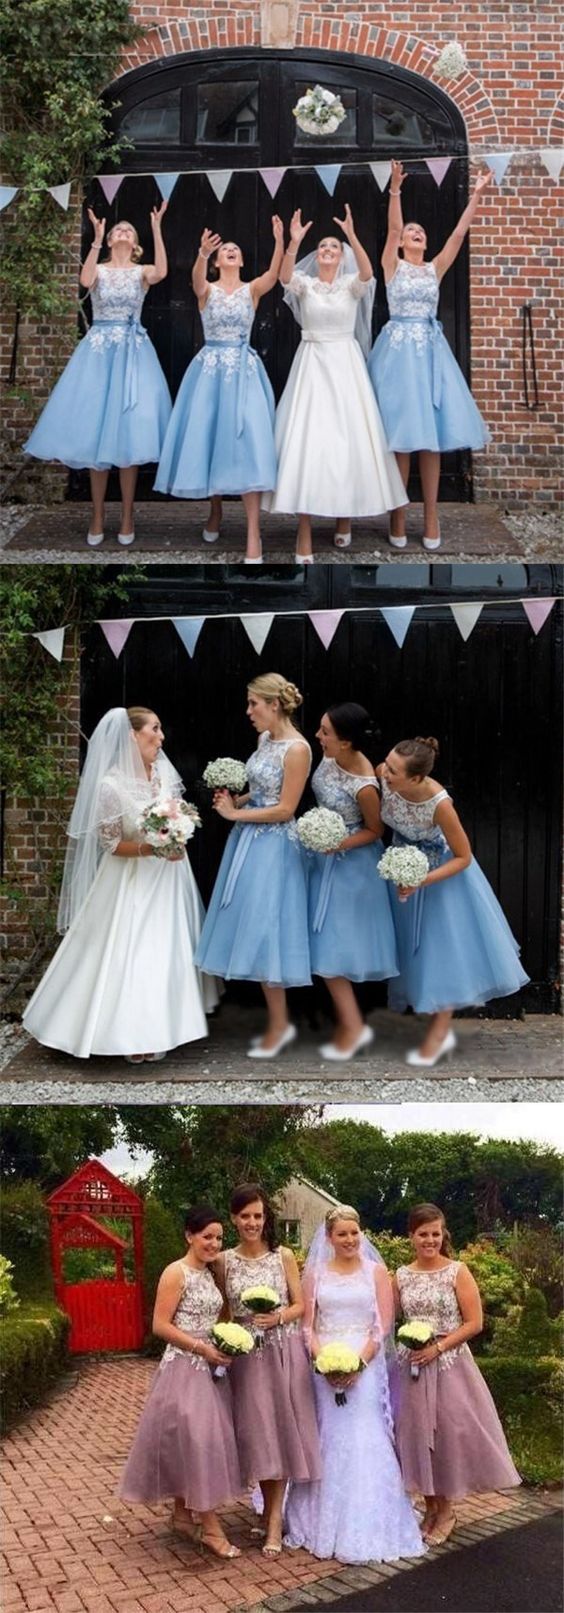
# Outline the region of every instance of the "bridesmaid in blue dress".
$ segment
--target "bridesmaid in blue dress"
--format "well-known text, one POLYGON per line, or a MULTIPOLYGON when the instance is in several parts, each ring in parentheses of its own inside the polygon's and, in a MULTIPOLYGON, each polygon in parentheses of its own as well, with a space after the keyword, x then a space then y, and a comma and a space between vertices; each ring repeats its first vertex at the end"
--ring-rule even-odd
POLYGON ((89 208, 88 215, 94 230, 94 239, 81 271, 80 284, 90 291, 93 322, 84 339, 80 341, 52 393, 23 451, 44 460, 57 460, 73 469, 89 469, 93 510, 86 543, 97 548, 104 540, 104 507, 109 469, 119 467, 122 507, 118 541, 123 547, 134 543, 134 498, 139 464, 158 462, 171 409, 169 390, 156 353, 140 317, 146 291, 167 276, 167 258, 160 227, 167 203, 151 211, 155 264, 142 266, 138 261, 142 254, 136 229, 125 220, 114 224, 107 237, 109 260, 99 265, 98 258, 104 241, 105 219, 98 220, 89 208))
POLYGON ((373 1031, 363 1020, 351 982, 389 978, 399 972, 389 886, 376 875, 383 849, 379 786, 371 763, 361 748, 367 742, 368 712, 353 701, 329 707, 321 719, 317 735, 324 757, 313 775, 312 785, 318 806, 339 812, 346 822, 347 834, 336 853, 307 853, 311 972, 324 977, 337 1016, 333 1041, 320 1048, 324 1060, 346 1060, 373 1041, 373 1031))
POLYGON ((520 964, 518 946, 489 883, 473 857, 470 843, 447 791, 430 777, 438 752, 437 740, 417 738, 399 742, 376 771, 381 781, 383 822, 393 829, 393 844, 418 845, 428 858, 430 869, 420 887, 392 891, 400 973, 389 985, 389 1006, 433 1015, 420 1048, 407 1053, 408 1064, 430 1068, 457 1046, 451 1023, 453 1010, 474 1006, 518 992, 529 980, 520 964))
MULTIPOLYGON (((489 439, 488 431, 436 317, 441 279, 456 259, 492 175, 490 171, 478 175, 471 199, 441 251, 431 262, 424 262, 427 243, 426 233, 418 223, 402 223, 401 187, 406 176, 400 162, 392 162, 387 239, 381 259, 386 286, 390 318, 380 333, 367 363, 390 448, 395 451, 402 479, 407 488, 411 452, 418 451, 424 506, 423 548, 433 551, 440 547, 440 529, 437 510, 441 453, 463 448, 484 449, 489 439)), ((406 548, 405 507, 393 511, 389 541, 394 550, 406 548)))
POLYGON ((260 494, 273 488, 276 481, 276 457, 274 443, 274 394, 262 362, 250 344, 251 329, 260 299, 276 285, 284 251, 283 222, 275 215, 272 222, 275 247, 268 271, 247 283, 241 282, 242 252, 235 242, 221 242, 220 237, 204 229, 191 281, 202 320, 205 344, 188 367, 176 399, 155 482, 156 490, 183 498, 212 500, 204 541, 210 543, 218 539, 222 513, 221 494, 242 496, 247 519, 246 562, 258 564, 262 558, 260 531, 260 494), (219 276, 216 283, 208 283, 208 263, 212 257, 219 276))
POLYGON ((297 688, 278 673, 263 674, 249 685, 247 714, 259 737, 257 750, 247 763, 249 794, 232 799, 227 789, 215 792, 214 809, 234 826, 227 843, 200 938, 196 959, 201 971, 224 978, 260 981, 268 1010, 267 1032, 249 1047, 249 1058, 273 1058, 295 1039, 296 1029, 288 1020, 286 987, 311 984, 308 932, 305 864, 294 817, 311 768, 311 749, 291 720, 303 699, 297 688))

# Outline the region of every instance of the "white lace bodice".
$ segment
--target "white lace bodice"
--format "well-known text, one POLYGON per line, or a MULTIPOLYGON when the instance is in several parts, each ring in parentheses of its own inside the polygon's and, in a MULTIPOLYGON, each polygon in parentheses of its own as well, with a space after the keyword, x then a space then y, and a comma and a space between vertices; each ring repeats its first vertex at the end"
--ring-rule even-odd
POLYGON ((354 832, 362 827, 364 821, 356 798, 364 787, 377 787, 377 782, 374 776, 352 774, 344 769, 332 758, 324 757, 312 776, 312 786, 318 805, 340 813, 344 820, 349 832, 354 832))
MULTIPOLYGON (((232 1317, 243 1325, 249 1325, 250 1313, 241 1300, 241 1294, 247 1289, 258 1285, 271 1287, 278 1295, 282 1309, 290 1303, 287 1281, 281 1252, 279 1248, 254 1259, 245 1258, 234 1250, 225 1250, 224 1261, 226 1293, 232 1317)), ((282 1334, 300 1331, 300 1320, 294 1320, 280 1328, 266 1329, 262 1336, 263 1343, 279 1343, 282 1334)))
POLYGON ((314 1330, 321 1341, 345 1342, 354 1347, 361 1347, 369 1335, 379 1331, 376 1325, 376 1311, 373 1272, 362 1267, 348 1274, 338 1274, 327 1267, 321 1274, 317 1288, 314 1330))
POLYGON ((90 291, 93 319, 121 323, 131 320, 139 321, 146 292, 143 280, 143 271, 140 265, 122 269, 113 269, 103 264, 98 267, 97 279, 90 291))
POLYGON ((439 295, 439 285, 434 264, 413 265, 401 259, 392 278, 386 288, 389 311, 392 318, 427 319, 436 317, 439 295))
MULTIPOLYGON (((212 1327, 218 1319, 223 1305, 222 1296, 209 1270, 196 1271, 179 1262, 183 1273, 183 1290, 176 1310, 172 1320, 174 1327, 197 1338, 208 1338, 212 1327)), ((199 1370, 209 1370, 209 1364, 203 1357, 168 1342, 161 1361, 161 1369, 172 1358, 180 1356, 199 1370)))
POLYGON ((277 805, 280 799, 283 784, 285 758, 290 747, 295 744, 305 746, 311 758, 310 746, 297 735, 287 740, 274 740, 267 731, 259 736, 257 749, 247 763, 247 775, 252 806, 263 807, 277 805))
POLYGON ((336 277, 331 284, 300 273, 298 269, 293 275, 287 288, 289 302, 293 295, 300 300, 302 339, 328 339, 342 337, 354 337, 358 301, 374 286, 372 281, 363 282, 358 275, 344 274, 336 277))
POLYGON ((102 781, 100 788, 99 807, 99 839, 104 851, 113 852, 121 839, 141 840, 141 835, 138 826, 139 815, 151 800, 157 799, 161 791, 161 784, 157 765, 152 770, 151 779, 145 782, 127 778, 116 770, 108 773, 102 781))
MULTIPOLYGON (((457 1330, 462 1324, 462 1317, 456 1293, 456 1283, 460 1265, 459 1261, 450 1261, 448 1265, 435 1271, 428 1272, 409 1266, 401 1266, 395 1274, 400 1296, 403 1316, 406 1321, 426 1321, 432 1326, 437 1337, 444 1336, 457 1330)), ((464 1343, 451 1350, 442 1352, 438 1360, 439 1369, 447 1367, 461 1350, 467 1350, 468 1346, 464 1343)), ((410 1356, 411 1352, 399 1344, 400 1354, 410 1356)))
POLYGON ((201 318, 206 342, 231 340, 237 343, 248 341, 255 314, 249 284, 244 284, 232 293, 228 293, 218 284, 214 282, 211 286, 201 318))
POLYGON ((450 799, 445 788, 425 801, 415 802, 407 800, 392 790, 383 777, 381 781, 382 801, 382 818, 384 823, 399 833, 402 838, 414 843, 422 841, 431 845, 435 844, 438 850, 444 850, 447 844, 443 833, 439 825, 434 823, 436 808, 444 800, 450 799))

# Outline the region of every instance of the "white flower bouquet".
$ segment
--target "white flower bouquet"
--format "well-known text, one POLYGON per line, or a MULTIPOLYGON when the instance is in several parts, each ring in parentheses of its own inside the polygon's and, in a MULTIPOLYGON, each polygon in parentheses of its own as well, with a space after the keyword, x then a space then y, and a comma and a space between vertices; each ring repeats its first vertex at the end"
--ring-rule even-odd
MULTIPOLYGON (((416 845, 390 846, 384 853, 378 865, 378 872, 381 877, 400 887, 415 887, 423 883, 429 870, 429 862, 427 856, 416 845)), ((400 897, 400 900, 408 899, 400 897)))
POLYGON ((460 77, 468 68, 468 62, 463 47, 456 41, 451 41, 444 46, 435 64, 435 71, 438 75, 447 80, 454 80, 460 77))
MULTIPOLYGON (((275 1290, 266 1285, 257 1285, 244 1290, 241 1294, 241 1300, 250 1313, 257 1315, 268 1315, 280 1309, 280 1297, 275 1290)), ((255 1349, 260 1351, 263 1347, 264 1339, 260 1330, 255 1330, 253 1334, 255 1349)))
POLYGON ((195 806, 180 799, 160 797, 145 807, 138 818, 137 826, 141 833, 142 839, 152 847, 155 854, 164 858, 176 857, 193 835, 197 827, 201 826, 201 820, 195 806))
POLYGON ((339 813, 326 808, 314 808, 305 813, 298 821, 297 826, 298 837, 306 850, 318 852, 326 852, 336 850, 346 836, 347 831, 345 821, 339 813))
POLYGON ((298 126, 305 133, 315 135, 326 135, 334 133, 346 117, 346 111, 339 96, 317 84, 314 88, 309 88, 298 100, 293 110, 298 126))
MULTIPOLYGON (((425 1348, 434 1341, 435 1335, 433 1326, 429 1322, 413 1320, 402 1325, 398 1330, 397 1336, 398 1342, 406 1348, 414 1352, 425 1348)), ((410 1373, 412 1378, 418 1379, 420 1372, 420 1368, 415 1357, 411 1364, 410 1373)))
POLYGON ((233 794, 238 794, 244 790, 247 782, 246 766, 238 760, 231 757, 221 757, 207 764, 203 774, 204 782, 212 789, 226 789, 233 794))
MULTIPOLYGON (((364 1368, 366 1363, 362 1360, 358 1352, 347 1345, 337 1342, 323 1345, 314 1362, 314 1370, 321 1375, 329 1377, 337 1381, 341 1379, 346 1381, 353 1375, 358 1375, 364 1368)), ((344 1388, 336 1387, 335 1402, 339 1407, 347 1403, 347 1396, 344 1388)))

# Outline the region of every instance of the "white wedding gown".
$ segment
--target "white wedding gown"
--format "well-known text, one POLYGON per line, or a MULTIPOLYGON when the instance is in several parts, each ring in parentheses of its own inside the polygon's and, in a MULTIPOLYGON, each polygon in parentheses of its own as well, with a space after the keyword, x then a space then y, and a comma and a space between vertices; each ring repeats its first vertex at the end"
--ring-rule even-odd
POLYGON ((119 777, 111 772, 103 781, 100 794, 105 819, 99 836, 105 849, 94 882, 24 1013, 23 1026, 42 1044, 85 1059, 92 1054, 117 1055, 165 1051, 207 1035, 206 1012, 211 1012, 219 1000, 215 979, 201 975, 192 962, 205 912, 187 857, 174 862, 159 858, 116 858, 111 852, 120 839, 140 839, 137 825, 138 805, 119 777))
POLYGON ((331 517, 374 517, 408 502, 395 457, 389 450, 365 361, 354 332, 358 301, 373 283, 361 281, 358 275, 342 274, 330 284, 295 271, 286 291, 299 300, 303 335, 276 413, 275 435, 278 469, 276 491, 263 497, 263 507, 274 513, 297 513, 331 517))
MULTIPOLYGON (((323 1477, 317 1483, 289 1485, 285 1511, 285 1544, 293 1548, 303 1547, 317 1557, 351 1563, 390 1561, 424 1555, 425 1548, 414 1511, 404 1489, 393 1441, 393 1429, 384 1356, 381 1349, 346 1392, 346 1405, 336 1405, 334 1389, 317 1373, 314 1378, 320 1436, 323 1477)), ((320 1279, 317 1294, 315 1332, 321 1342, 340 1342, 360 1351, 373 1327, 374 1305, 373 1270, 362 1269, 345 1276, 326 1269, 320 1279)))

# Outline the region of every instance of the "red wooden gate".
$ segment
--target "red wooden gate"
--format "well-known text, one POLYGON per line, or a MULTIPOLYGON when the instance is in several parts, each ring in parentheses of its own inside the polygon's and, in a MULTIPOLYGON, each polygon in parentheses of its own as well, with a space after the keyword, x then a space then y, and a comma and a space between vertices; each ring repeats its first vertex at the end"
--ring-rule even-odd
POLYGON ((69 1180, 51 1194, 47 1202, 51 1221, 51 1256, 57 1302, 72 1320, 68 1347, 75 1353, 133 1350, 141 1347, 144 1332, 142 1282, 142 1200, 98 1161, 89 1161, 77 1170, 69 1180), (116 1271, 114 1279, 92 1279, 77 1283, 65 1283, 63 1268, 64 1251, 72 1247, 105 1249, 114 1255, 116 1271), (123 1258, 128 1243, 95 1218, 93 1210, 106 1217, 127 1218, 131 1223, 135 1270, 134 1280, 128 1280, 124 1274, 123 1258))

